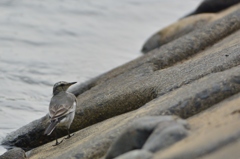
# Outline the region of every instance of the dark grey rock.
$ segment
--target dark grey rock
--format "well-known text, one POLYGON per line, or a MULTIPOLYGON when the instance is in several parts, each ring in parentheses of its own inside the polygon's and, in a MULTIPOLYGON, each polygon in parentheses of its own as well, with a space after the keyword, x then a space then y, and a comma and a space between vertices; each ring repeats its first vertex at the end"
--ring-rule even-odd
POLYGON ((131 125, 134 120, 146 116, 159 116, 165 114, 173 114, 185 118, 190 117, 206 109, 239 92, 240 92, 240 84, 233 80, 235 77, 240 75, 240 66, 220 72, 210 74, 200 79, 183 86, 157 98, 149 102, 142 107, 134 111, 129 112, 104 121, 86 128, 75 133, 74 137, 60 144, 58 148, 53 147, 51 143, 45 145, 32 150, 30 156, 37 159, 40 156, 44 158, 58 159, 75 158, 75 154, 81 154, 81 159, 88 159, 99 158, 105 155, 107 151, 114 141, 122 134, 125 129, 131 125), (197 96, 200 92, 214 92, 209 98, 204 99, 197 96), (224 87, 231 91, 225 92, 224 87), (198 107, 196 109, 196 103, 198 103, 198 107))
POLYGON ((161 122, 155 129, 149 137, 145 143, 142 149, 147 150, 154 153, 155 152, 163 149, 175 143, 184 138, 188 135, 188 131, 186 128, 186 126, 182 124, 175 121, 164 121, 166 122, 161 122))
POLYGON ((6 152, 2 155, 1 154, 0 159, 27 159, 26 154, 25 156, 25 151, 20 148, 14 148, 6 152))
POLYGON ((159 48, 164 45, 193 31, 206 25, 213 19, 215 15, 211 14, 205 14, 201 15, 197 15, 193 17, 190 17, 182 19, 176 22, 171 25, 164 28, 154 34, 149 38, 146 41, 141 49, 142 53, 147 53, 154 49, 159 48))
POLYGON ((202 13, 213 13, 221 11, 236 4, 240 2, 240 0, 204 0, 197 8, 197 9, 188 15, 186 16, 189 16, 202 13))
MULTIPOLYGON (((144 53, 148 53, 157 48, 159 48, 166 44, 186 35, 199 29, 204 27, 209 26, 216 21, 217 21, 222 18, 225 17, 234 11, 239 10, 240 8, 240 3, 228 9, 217 14, 211 13, 199 14, 183 18, 176 22, 162 29, 150 37, 144 44, 142 48, 142 52, 144 53)), ((230 56, 228 55, 230 54, 225 54, 226 57, 230 56)), ((215 0, 216 4, 219 1, 215 0)), ((227 3, 227 1, 223 0, 223 1, 227 3)))
POLYGON ((239 113, 240 93, 235 95, 213 106, 207 110, 192 117, 188 119, 188 121, 191 127, 191 134, 184 139, 169 147, 168 148, 155 153, 154 154, 154 159, 229 159, 239 159, 240 154, 239 150, 240 144, 240 124, 239 119, 240 115, 239 113))
POLYGON ((9 147, 13 147, 17 146, 20 147, 26 151, 43 144, 50 140, 54 140, 54 136, 47 136, 43 135, 45 129, 47 125, 48 119, 48 115, 45 116, 26 125, 22 127, 16 131, 14 131, 6 136, 2 141, 3 145, 7 145, 9 147), (26 135, 26 132, 28 132, 28 135, 26 135))
POLYGON ((152 159, 153 155, 153 154, 145 150, 135 150, 128 152, 115 158, 116 159, 152 159))
MULTIPOLYGON (((109 150, 106 156, 106 159, 110 159, 125 153, 126 152, 136 149, 141 149, 142 147, 145 143, 148 138, 157 126, 159 126, 159 130, 161 128, 160 124, 164 124, 163 128, 167 126, 173 126, 171 125, 167 125, 170 123, 166 121, 172 121, 176 124, 177 122, 174 117, 170 116, 153 116, 151 117, 144 117, 137 120, 130 125, 117 139, 112 145, 109 150)), ((147 146, 146 150, 152 150, 152 147, 157 148, 158 145, 152 141, 153 137, 157 137, 155 136, 159 131, 158 129, 153 135, 150 140, 149 143, 151 144, 147 144, 147 146)), ((183 121, 179 119, 180 124, 181 123, 185 123, 183 121)), ((174 137, 170 139, 172 143, 174 141, 172 141, 174 137)), ((176 138, 177 138, 177 134, 176 132, 175 137, 176 138)), ((163 134, 165 135, 161 135, 166 137, 167 135, 163 134)))

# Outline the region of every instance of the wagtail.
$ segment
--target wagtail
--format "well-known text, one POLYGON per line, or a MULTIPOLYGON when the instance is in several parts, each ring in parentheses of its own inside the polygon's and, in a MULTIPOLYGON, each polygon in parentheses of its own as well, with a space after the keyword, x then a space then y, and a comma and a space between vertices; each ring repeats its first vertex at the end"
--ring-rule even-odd
MULTIPOLYGON (((53 96, 51 99, 49 107, 49 111, 50 123, 48 127, 46 129, 44 133, 44 135, 50 135, 56 127, 57 126, 66 126, 67 128, 68 136, 64 139, 67 139, 74 135, 75 134, 70 135, 69 129, 73 120, 75 115, 75 111, 77 103, 77 100, 74 94, 67 92, 67 90, 69 87, 78 82, 74 82, 68 83, 69 82, 60 81, 53 86, 53 96)), ((56 144, 52 146, 54 146, 60 144, 63 140, 59 142, 58 143, 57 137, 56 130, 55 133, 56 144)))

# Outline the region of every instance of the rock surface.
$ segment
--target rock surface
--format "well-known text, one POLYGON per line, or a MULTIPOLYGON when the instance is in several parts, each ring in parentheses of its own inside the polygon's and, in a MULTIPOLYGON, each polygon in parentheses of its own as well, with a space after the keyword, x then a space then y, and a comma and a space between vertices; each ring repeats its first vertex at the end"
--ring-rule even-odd
POLYGON ((176 121, 169 121, 161 123, 154 129, 154 130, 145 143, 142 149, 147 150, 154 153, 155 152, 164 149, 177 142, 181 140, 187 136, 188 134, 188 132, 186 128, 183 124, 175 122, 176 121))
POLYGON ((20 148, 14 148, 6 152, 2 155, 1 154, 0 159, 27 159, 25 152, 25 151, 20 148))
MULTIPOLYGON (((69 158, 82 159, 95 159, 104 158, 112 145, 123 132, 128 132, 130 126, 140 118, 151 116, 173 115, 178 116, 170 119, 175 122, 181 118, 186 119, 189 124, 188 136, 174 144, 167 147, 156 145, 152 140, 151 134, 159 140, 163 140, 162 135, 155 135, 155 131, 160 134, 166 129, 155 129, 148 124, 140 128, 143 130, 151 130, 147 137, 142 139, 140 144, 141 150, 127 153, 136 157, 143 153, 148 152, 155 158, 213 158, 220 158, 223 153, 225 158, 232 156, 239 157, 239 151, 234 147, 239 145, 240 135, 239 119, 240 105, 240 13, 240 7, 237 5, 228 10, 214 15, 215 20, 166 44, 160 48, 152 51, 132 61, 110 71, 76 87, 69 91, 78 96, 78 104, 76 112, 76 116, 71 127, 71 132, 75 132, 74 136, 53 148, 53 136, 47 137, 42 134, 48 123, 47 115, 33 122, 8 135, 3 141, 3 144, 10 146, 16 146, 28 150, 27 154, 30 159, 48 158, 49 159, 65 159, 69 158)), ((167 136, 178 130, 182 130, 181 127, 176 126, 174 130, 167 133, 162 133, 167 136)), ((59 137, 67 134, 65 129, 60 128, 58 132, 59 137)), ((128 141, 134 142, 136 136, 132 134, 128 141)), ((118 157, 130 155, 126 153, 118 157)))
POLYGON ((142 149, 146 150, 150 152, 154 152, 164 147, 166 147, 180 140, 186 136, 187 136, 187 131, 185 127, 188 125, 183 120, 177 119, 177 121, 174 117, 168 116, 152 116, 150 117, 144 117, 134 121, 116 140, 112 145, 107 153, 105 158, 107 159, 111 159, 116 157, 127 152, 137 149, 142 149))
POLYGON ((192 132, 190 136, 180 141, 168 149, 155 154, 154 159, 161 159, 165 158, 170 159, 189 159, 201 157, 204 158, 210 156, 217 159, 220 158, 240 158, 240 153, 234 147, 239 144, 240 134, 240 116, 239 112, 240 108, 240 94, 238 94, 216 105, 215 105, 210 109, 193 117, 188 119, 192 132), (221 157, 220 154, 225 154, 221 157), (229 151, 232 152, 234 153, 229 153, 229 151), (225 152, 228 151, 228 153, 225 152))
POLYGON ((142 51, 143 53, 147 53, 168 43, 183 36, 196 30, 200 28, 204 28, 207 24, 210 24, 229 14, 230 14, 234 11, 240 9, 240 4, 237 5, 232 7, 217 14, 211 13, 200 14, 192 16, 182 19, 171 25, 159 31, 149 38, 144 45, 143 44, 142 51))
POLYGON ((240 66, 229 70, 209 75, 200 80, 184 86, 169 93, 159 97, 143 106, 143 107, 131 112, 120 115, 76 132, 74 136, 68 140, 65 141, 56 148, 52 146, 53 142, 40 147, 31 151, 29 155, 30 158, 39 158, 40 155, 44 158, 66 158, 71 157, 91 159, 92 158, 98 158, 104 155, 107 151, 110 145, 114 140, 118 136, 123 132, 125 128, 129 126, 135 119, 146 116, 154 116, 168 114, 175 114, 185 118, 193 115, 217 103, 233 94, 240 91, 240 83, 239 79, 240 73, 240 66))
POLYGON ((236 4, 240 2, 240 0, 204 0, 197 8, 197 9, 187 16, 195 15, 193 14, 208 13, 213 13, 218 12, 227 8, 236 4))
POLYGON ((133 150, 135 151, 131 151, 115 158, 116 159, 152 159, 152 154, 150 152, 142 150, 133 150))

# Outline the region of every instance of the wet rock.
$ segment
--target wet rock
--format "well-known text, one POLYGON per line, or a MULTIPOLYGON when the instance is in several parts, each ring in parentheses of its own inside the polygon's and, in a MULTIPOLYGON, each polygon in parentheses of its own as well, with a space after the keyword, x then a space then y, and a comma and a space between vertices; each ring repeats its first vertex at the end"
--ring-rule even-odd
POLYGON ((20 148, 14 148, 6 152, 2 155, 1 154, 0 159, 27 159, 26 154, 25 156, 25 151, 20 148))
POLYGON ((128 152, 115 158, 116 159, 152 159, 153 156, 152 153, 149 152, 144 150, 134 150, 129 152, 128 152))
POLYGON ((240 2, 240 0, 204 0, 197 8, 197 9, 190 14, 186 16, 189 16, 202 13, 213 13, 221 11, 236 4, 240 2))
MULTIPOLYGON (((186 123, 185 123, 179 119, 179 122, 173 117, 169 116, 158 116, 154 117, 147 117, 141 118, 137 120, 124 131, 113 144, 110 148, 106 156, 106 159, 110 159, 118 156, 132 150, 137 149, 141 149, 147 140, 148 140, 148 143, 146 143, 145 149, 148 150, 158 149, 161 146, 152 140, 157 139, 158 139, 162 137, 167 137, 166 133, 171 133, 171 128, 176 130, 176 125, 182 125, 180 124, 179 123, 184 123, 186 126, 186 123), (162 135, 160 134, 162 129, 166 128, 167 127, 171 127, 162 135), (154 135, 151 135, 152 133, 154 131, 154 135), (168 122, 172 120, 172 123, 168 122), (151 136, 149 140, 149 136, 151 136), (155 136, 160 135, 157 137, 155 136)), ((174 134, 170 134, 175 136, 173 137, 168 138, 172 141, 167 141, 163 139, 159 140, 163 142, 162 144, 166 146, 174 142, 174 138, 178 138, 176 134, 179 133, 177 132, 174 134)))
POLYGON ((49 119, 48 120, 48 115, 45 116, 28 124, 13 132, 9 134, 2 140, 2 144, 4 145, 8 145, 10 147, 20 147, 26 151, 33 148, 34 147, 38 147, 36 146, 40 145, 44 144, 44 140, 46 143, 46 139, 47 141, 50 139, 54 140, 54 137, 47 137, 44 135, 43 134, 49 119), (27 131, 27 136, 26 134, 27 131))

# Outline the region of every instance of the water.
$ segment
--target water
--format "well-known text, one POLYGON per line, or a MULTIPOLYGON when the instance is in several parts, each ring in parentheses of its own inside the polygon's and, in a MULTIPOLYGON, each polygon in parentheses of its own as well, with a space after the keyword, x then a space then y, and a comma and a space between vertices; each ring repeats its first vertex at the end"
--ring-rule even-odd
MULTIPOLYGON (((123 0, 119 1, 109 0, 34 0, 0 0, 0 7, 1 12, 0 17, 0 140, 4 138, 7 134, 28 123, 45 115, 48 110, 48 104, 51 97, 52 89, 52 85, 59 80, 83 82, 131 60, 141 55, 140 51, 143 44, 148 37, 160 29, 174 22, 191 11, 199 4, 200 0, 123 0)), ((0 154, 4 153, 5 149, 0 146, 0 154)))

